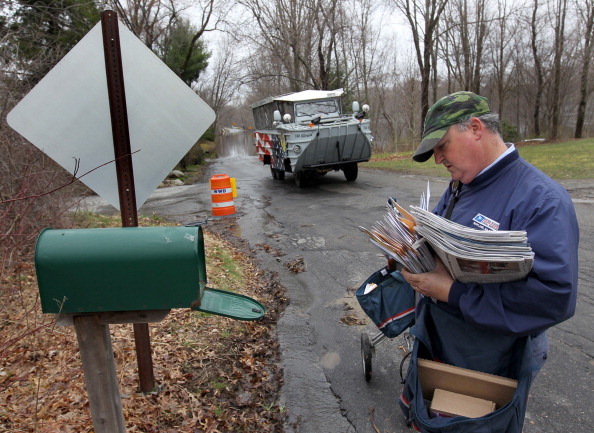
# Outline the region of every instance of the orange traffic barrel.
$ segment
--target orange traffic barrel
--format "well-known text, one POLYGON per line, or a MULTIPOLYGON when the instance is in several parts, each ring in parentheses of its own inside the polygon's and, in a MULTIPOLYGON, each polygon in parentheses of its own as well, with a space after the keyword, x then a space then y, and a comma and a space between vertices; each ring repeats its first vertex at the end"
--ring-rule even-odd
POLYGON ((212 212, 214 216, 222 216, 231 215, 236 213, 233 198, 233 189, 232 187, 231 178, 225 174, 217 174, 212 176, 210 180, 211 193, 212 197, 212 212))

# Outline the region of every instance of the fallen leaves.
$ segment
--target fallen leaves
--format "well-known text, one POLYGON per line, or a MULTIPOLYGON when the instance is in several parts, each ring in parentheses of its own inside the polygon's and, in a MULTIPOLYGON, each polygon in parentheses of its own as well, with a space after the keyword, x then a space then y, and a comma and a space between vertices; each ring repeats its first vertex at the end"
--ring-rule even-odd
POLYGON ((269 254, 270 254, 274 257, 280 257, 285 255, 286 254, 282 251, 271 246, 272 245, 259 243, 255 245, 257 248, 262 250, 269 254))
MULTIPOLYGON (((257 269, 246 247, 231 239, 232 244, 216 231, 218 222, 213 222, 214 227, 205 227, 208 285, 220 289, 219 280, 235 291, 258 299, 268 310, 261 322, 243 322, 183 309, 172 310, 162 322, 150 324, 153 368, 158 387, 151 393, 139 393, 134 338, 131 325, 111 325, 110 330, 127 432, 161 433, 178 432, 281 432, 286 410, 279 402, 279 394, 282 383, 279 346, 276 340, 276 321, 288 302, 283 289, 273 273, 257 269), (222 261, 221 250, 237 267, 230 270, 222 261)), ((73 327, 56 327, 53 316, 41 314, 33 264, 29 263, 17 269, 3 281, 0 303, 0 432, 93 432, 76 336, 73 327)), ((220 225, 233 225, 232 218, 220 225)))
POLYGON ((340 322, 346 325, 365 325, 366 321, 363 319, 359 317, 354 313, 349 313, 351 314, 346 314, 340 318, 340 322))
POLYGON ((305 272, 306 268, 305 261, 302 257, 300 257, 293 260, 287 262, 285 265, 290 271, 294 273, 298 273, 305 272))

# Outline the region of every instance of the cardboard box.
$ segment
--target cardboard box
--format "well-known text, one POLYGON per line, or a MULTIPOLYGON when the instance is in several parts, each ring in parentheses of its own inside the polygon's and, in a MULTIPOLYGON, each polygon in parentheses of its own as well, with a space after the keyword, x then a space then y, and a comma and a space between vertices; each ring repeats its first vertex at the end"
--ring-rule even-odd
POLYGON ((433 399, 435 390, 439 389, 494 402, 497 409, 508 403, 512 398, 517 386, 517 380, 507 378, 423 359, 418 358, 418 370, 419 378, 425 399, 429 400, 433 399))
POLYGON ((477 418, 488 414, 494 411, 496 407, 495 402, 448 391, 440 389, 435 389, 430 408, 432 416, 444 416, 448 417, 461 416, 472 418, 477 418))

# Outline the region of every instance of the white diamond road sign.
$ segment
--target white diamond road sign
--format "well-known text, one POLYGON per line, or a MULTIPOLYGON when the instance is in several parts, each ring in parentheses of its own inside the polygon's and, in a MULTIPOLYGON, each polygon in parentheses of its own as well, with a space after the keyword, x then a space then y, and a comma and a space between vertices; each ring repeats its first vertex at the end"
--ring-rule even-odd
MULTIPOLYGON (((100 21, 17 105, 6 117, 9 125, 68 171, 74 174, 75 159, 80 159, 79 176, 114 159, 114 155, 101 25, 100 21)), ((148 48, 120 22, 119 31, 134 176, 137 209, 141 206, 216 118, 214 111, 203 101, 148 48)), ((119 210, 119 201, 115 163, 110 163, 82 177, 81 181, 119 210)))

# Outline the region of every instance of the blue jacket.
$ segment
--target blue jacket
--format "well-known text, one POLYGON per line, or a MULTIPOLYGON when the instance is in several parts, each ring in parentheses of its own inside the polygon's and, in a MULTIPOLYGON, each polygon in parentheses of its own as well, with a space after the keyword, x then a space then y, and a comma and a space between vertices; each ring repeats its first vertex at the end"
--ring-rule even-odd
MULTIPOLYGON (((451 288, 446 309, 483 328, 510 335, 538 335, 548 328, 569 318, 575 313, 577 292, 579 227, 572 201, 566 190, 539 170, 521 158, 516 149, 468 184, 463 185, 450 220, 472 228, 506 230, 525 230, 535 255, 533 267, 527 278, 513 282, 494 284, 483 284, 454 282, 451 288)), ((451 188, 447 188, 433 212, 444 217, 452 195, 451 188)))

